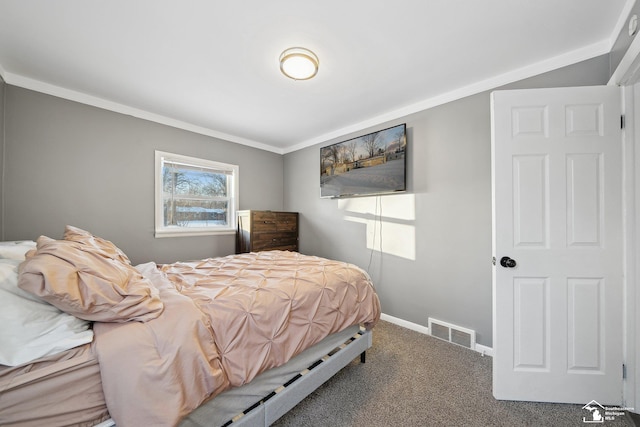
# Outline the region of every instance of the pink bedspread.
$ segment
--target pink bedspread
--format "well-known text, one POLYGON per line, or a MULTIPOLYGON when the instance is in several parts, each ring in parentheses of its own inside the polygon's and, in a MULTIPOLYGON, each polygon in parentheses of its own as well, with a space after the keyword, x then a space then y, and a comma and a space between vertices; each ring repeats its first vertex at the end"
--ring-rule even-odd
POLYGON ((380 303, 367 274, 353 265, 292 252, 270 251, 166 265, 157 270, 152 263, 137 267, 159 290, 165 309, 161 316, 148 322, 96 323, 94 329, 106 401, 111 415, 119 427, 148 425, 159 426, 172 426, 207 399, 230 387, 244 384, 266 369, 286 363, 290 358, 329 335, 354 324, 362 324, 371 329, 380 318, 380 303))

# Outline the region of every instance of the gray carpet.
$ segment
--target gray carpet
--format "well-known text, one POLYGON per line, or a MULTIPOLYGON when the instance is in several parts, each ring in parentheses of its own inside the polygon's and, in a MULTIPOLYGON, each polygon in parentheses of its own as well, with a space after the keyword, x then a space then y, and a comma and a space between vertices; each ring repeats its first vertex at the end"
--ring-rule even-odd
MULTIPOLYGON (((381 320, 374 330, 373 346, 367 353, 367 360, 365 364, 354 361, 275 423, 275 427, 367 426, 586 426, 582 417, 590 417, 590 412, 582 409, 582 405, 498 401, 492 397, 492 358, 478 353, 381 320)), ((598 424, 607 427, 634 426, 628 415, 598 424)))

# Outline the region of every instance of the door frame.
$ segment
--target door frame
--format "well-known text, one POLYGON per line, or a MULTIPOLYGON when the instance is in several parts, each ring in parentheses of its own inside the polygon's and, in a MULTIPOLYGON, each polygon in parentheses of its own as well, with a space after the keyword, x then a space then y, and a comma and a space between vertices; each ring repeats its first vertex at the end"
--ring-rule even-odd
MULTIPOLYGON (((623 154, 623 254, 624 258, 623 265, 623 311, 624 320, 623 343, 623 355, 626 368, 626 378, 623 384, 623 406, 636 413, 640 413, 640 340, 637 336, 640 332, 640 316, 636 314, 640 308, 640 293, 636 287, 640 280, 640 232, 638 228, 640 211, 640 177, 637 172, 640 168, 640 134, 635 130, 640 128, 640 108, 636 108, 635 104, 640 102, 640 83, 628 81, 621 85, 623 90, 623 101, 622 110, 625 117, 625 125, 622 144, 623 154)), ((640 80, 640 72, 634 79, 640 80)))
POLYGON ((636 314, 640 308, 640 291, 637 286, 640 281, 640 37, 635 37, 619 65, 613 73, 608 84, 622 86, 622 111, 625 117, 625 126, 622 133, 623 171, 623 262, 623 329, 623 358, 626 368, 626 378, 623 382, 623 406, 632 412, 640 413, 640 337, 640 315, 636 314))

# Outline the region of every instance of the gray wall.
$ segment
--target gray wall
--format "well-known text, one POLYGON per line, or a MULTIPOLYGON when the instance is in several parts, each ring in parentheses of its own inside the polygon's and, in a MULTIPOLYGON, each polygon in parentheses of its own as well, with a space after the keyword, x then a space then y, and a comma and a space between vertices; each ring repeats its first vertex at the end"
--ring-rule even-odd
MULTIPOLYGON (((285 155, 284 166, 284 209, 300 212, 300 252, 348 261, 367 269, 372 277, 381 299, 383 313, 426 327, 428 316, 475 330, 479 344, 492 346, 491 210, 490 93, 486 92, 443 105, 387 123, 285 155), (404 194, 337 200, 319 198, 319 147, 337 142, 403 122, 408 124, 408 192, 404 194)), ((596 85, 606 83, 609 75, 609 59, 607 55, 507 86, 513 88, 596 85)))
POLYGON ((4 97, 6 85, 4 81, 0 75, 0 240, 2 240, 3 222, 4 214, 3 203, 4 199, 3 194, 3 176, 2 171, 4 160, 4 101, 5 97, 4 97))
MULTIPOLYGON (((609 77, 613 74, 633 41, 638 33, 629 36, 629 22, 632 15, 640 15, 640 2, 636 2, 632 7, 627 18, 618 35, 610 53, 610 62, 609 77)), ((640 21, 638 25, 640 29, 640 21)))
POLYGON ((226 255, 235 252, 235 239, 234 235, 169 238, 154 238, 154 149, 240 165, 240 208, 281 210, 283 206, 283 159, 281 155, 197 134, 12 86, 7 84, 4 88, 5 137, 4 192, 5 215, 2 240, 35 239, 40 235, 61 238, 65 224, 75 225, 114 242, 136 263, 149 261, 166 262, 226 255))

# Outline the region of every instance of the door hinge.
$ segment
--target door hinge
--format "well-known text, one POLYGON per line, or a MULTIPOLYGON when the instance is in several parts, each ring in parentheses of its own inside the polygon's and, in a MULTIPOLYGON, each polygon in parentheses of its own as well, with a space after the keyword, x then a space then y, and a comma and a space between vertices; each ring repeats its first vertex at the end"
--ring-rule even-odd
POLYGON ((626 365, 624 364, 622 364, 622 378, 625 379, 627 378, 627 372, 626 365))
POLYGON ((625 129, 626 122, 625 115, 621 115, 621 118, 620 123, 621 129, 625 129))

